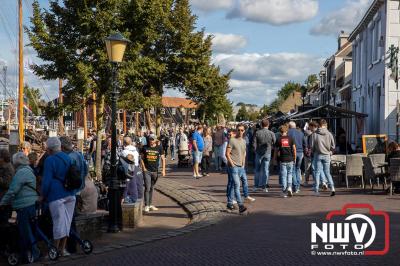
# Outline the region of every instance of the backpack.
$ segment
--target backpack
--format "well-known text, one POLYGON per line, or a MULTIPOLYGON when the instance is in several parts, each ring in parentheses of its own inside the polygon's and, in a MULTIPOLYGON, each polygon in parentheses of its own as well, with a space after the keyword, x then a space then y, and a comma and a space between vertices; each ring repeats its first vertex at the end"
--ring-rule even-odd
MULTIPOLYGON (((82 181, 80 170, 74 163, 71 163, 67 169, 64 180, 60 178, 56 177, 56 179, 63 183, 64 188, 68 191, 71 191, 76 190, 81 188, 83 180, 82 181)), ((61 157, 56 154, 55 156, 61 159, 66 166, 68 166, 66 161, 61 157)))

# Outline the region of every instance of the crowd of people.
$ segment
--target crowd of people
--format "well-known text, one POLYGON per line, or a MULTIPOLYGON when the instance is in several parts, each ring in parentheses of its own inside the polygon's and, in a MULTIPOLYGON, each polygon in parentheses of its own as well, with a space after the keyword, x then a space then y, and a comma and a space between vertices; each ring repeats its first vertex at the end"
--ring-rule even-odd
POLYGON ((54 245, 62 256, 70 255, 66 249, 67 239, 70 233, 74 215, 79 211, 92 212, 97 211, 97 197, 93 188, 86 178, 88 174, 88 167, 82 153, 75 151, 71 139, 67 137, 49 137, 45 143, 44 152, 39 156, 33 151, 30 142, 22 142, 20 151, 16 153, 10 159, 10 153, 6 150, 0 150, 0 167, 5 170, 0 172, 1 187, 0 188, 2 197, 0 202, 1 212, 1 223, 7 223, 15 209, 17 216, 22 261, 28 260, 28 254, 34 261, 40 258, 40 253, 36 243, 35 234, 32 222, 36 217, 39 208, 51 217, 52 225, 51 235, 54 240, 54 245), (75 204, 77 198, 84 198, 85 192, 89 198, 95 198, 90 207, 85 198, 86 205, 82 208, 75 204))
MULTIPOLYGON (((251 197, 247 176, 248 165, 252 165, 254 170, 254 182, 252 192, 270 192, 269 179, 271 171, 276 171, 279 175, 279 184, 283 199, 301 193, 300 189, 311 185, 310 175, 313 177, 313 192, 318 196, 321 190, 330 190, 330 195, 335 197, 335 187, 330 170, 331 154, 341 149, 342 140, 336 145, 335 137, 329 132, 327 122, 323 119, 317 122, 311 121, 301 126, 292 121, 282 125, 276 130, 271 130, 269 119, 264 119, 259 124, 251 125, 239 124, 232 128, 221 124, 214 127, 203 125, 194 125, 171 129, 162 130, 159 136, 150 131, 133 134, 121 134, 117 141, 117 177, 120 182, 120 199, 122 204, 133 204, 143 199, 145 213, 158 210, 153 201, 153 195, 155 184, 160 176, 166 176, 166 158, 174 161, 177 155, 179 161, 189 158, 193 173, 193 178, 197 179, 207 176, 213 171, 227 174, 226 194, 228 211, 238 209, 239 213, 246 212, 245 202, 255 202, 255 198, 251 197)), ((21 249, 25 257, 28 250, 35 260, 40 257, 30 220, 35 217, 38 204, 47 208, 52 221, 52 237, 60 255, 70 255, 66 248, 67 240, 76 215, 93 213, 97 211, 99 190, 89 174, 89 168, 95 164, 97 142, 97 138, 93 133, 88 140, 88 148, 85 154, 77 151, 69 137, 49 137, 43 146, 41 154, 34 152, 29 142, 22 142, 20 150, 11 157, 8 150, 0 149, 0 223, 7 222, 11 216, 12 210, 16 211, 20 235, 21 249)), ((107 187, 111 181, 111 137, 104 135, 101 139, 101 158, 103 182, 107 187)), ((388 158, 400 158, 400 146, 392 141, 388 148, 389 153, 388 158)), ((121 216, 118 229, 122 229, 121 216)))

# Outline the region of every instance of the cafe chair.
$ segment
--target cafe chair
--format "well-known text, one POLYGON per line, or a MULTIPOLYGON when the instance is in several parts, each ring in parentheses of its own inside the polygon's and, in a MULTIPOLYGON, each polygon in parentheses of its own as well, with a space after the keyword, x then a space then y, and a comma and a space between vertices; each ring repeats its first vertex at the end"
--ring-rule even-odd
POLYGON ((345 175, 346 187, 349 188, 349 177, 353 177, 354 179, 359 178, 361 179, 361 183, 363 190, 365 187, 363 176, 363 166, 362 157, 358 155, 347 155, 346 158, 346 166, 345 170, 342 170, 341 173, 345 175))
POLYGON ((372 163, 374 167, 378 167, 377 166, 385 164, 386 160, 386 154, 382 153, 383 154, 371 154, 367 156, 370 158, 371 158, 372 163))
POLYGON ((342 175, 345 171, 346 167, 346 155, 332 155, 331 158, 331 173, 334 178, 338 180, 335 181, 336 184, 341 184, 342 182, 342 175))
POLYGON ((400 186, 400 158, 394 158, 390 159, 389 173, 390 181, 390 195, 394 195, 393 194, 395 188, 400 186))
POLYGON ((380 185, 380 181, 382 181, 383 190, 385 190, 387 183, 386 179, 389 175, 383 171, 382 172, 382 168, 374 167, 372 161, 373 160, 369 157, 362 157, 363 164, 364 168, 365 177, 368 178, 371 189, 371 193, 373 193, 375 183, 378 187, 380 185))

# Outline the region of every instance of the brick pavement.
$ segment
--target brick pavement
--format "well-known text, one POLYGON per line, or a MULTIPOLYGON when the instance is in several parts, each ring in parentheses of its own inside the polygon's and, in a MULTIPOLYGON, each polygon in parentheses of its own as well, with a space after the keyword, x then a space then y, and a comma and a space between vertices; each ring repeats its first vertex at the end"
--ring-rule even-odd
MULTIPOLYGON (((400 196, 390 197, 386 195, 366 194, 357 189, 347 190, 339 189, 336 197, 329 197, 328 193, 315 198, 312 194, 310 188, 304 189, 301 194, 291 198, 284 199, 279 196, 279 191, 276 175, 271 180, 272 187, 269 193, 258 192, 253 194, 258 201, 248 205, 250 210, 248 216, 229 216, 221 221, 213 221, 206 225, 200 230, 194 230, 189 234, 180 234, 176 237, 119 250, 95 256, 89 256, 74 262, 83 265, 129 265, 133 264, 148 265, 321 265, 336 265, 340 263, 344 265, 399 265, 398 261, 400 249, 400 228, 399 223, 400 215, 400 196), (377 209, 389 212, 391 220, 391 246, 389 254, 383 257, 310 256, 310 226, 311 222, 321 221, 329 211, 340 208, 346 203, 370 203, 377 209)), ((172 172, 164 181, 176 181, 211 194, 215 198, 225 202, 226 175, 216 174, 197 180, 191 178, 190 168, 172 172)), ((249 184, 253 179, 249 176, 249 184)), ((73 265, 68 262, 64 265, 73 265)))

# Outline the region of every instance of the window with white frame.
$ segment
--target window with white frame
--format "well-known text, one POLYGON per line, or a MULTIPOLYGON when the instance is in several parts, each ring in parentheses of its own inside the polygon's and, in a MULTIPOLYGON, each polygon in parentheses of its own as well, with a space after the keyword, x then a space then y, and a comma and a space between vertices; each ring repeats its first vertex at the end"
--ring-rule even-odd
POLYGON ((93 122, 91 121, 87 121, 87 128, 91 129, 93 126, 93 122))
POLYGON ((380 18, 375 24, 377 29, 376 30, 376 59, 374 60, 379 60, 381 57, 381 52, 380 41, 382 34, 382 21, 380 18))
POLYGON ((359 65, 360 63, 359 70, 359 84, 361 84, 363 80, 363 71, 364 61, 366 61, 364 57, 363 58, 364 52, 364 46, 366 42, 362 39, 360 41, 360 47, 359 56, 360 60, 359 65))
POLYGON ((370 56, 371 54, 371 59, 372 63, 376 61, 376 54, 377 42, 376 38, 377 32, 377 28, 376 24, 374 24, 372 29, 371 30, 371 51, 370 56))
POLYGON ((353 70, 355 70, 351 73, 353 73, 353 82, 354 80, 356 87, 358 84, 357 67, 358 52, 358 50, 357 52, 358 46, 356 42, 353 46, 353 59, 354 57, 353 64, 353 70))

